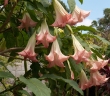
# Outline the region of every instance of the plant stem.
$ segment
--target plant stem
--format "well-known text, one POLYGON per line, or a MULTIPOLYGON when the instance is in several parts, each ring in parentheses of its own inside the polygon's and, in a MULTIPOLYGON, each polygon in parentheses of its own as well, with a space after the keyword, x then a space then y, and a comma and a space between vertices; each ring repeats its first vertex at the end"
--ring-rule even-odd
MULTIPOLYGON (((5 93, 6 92, 10 91, 17 87, 21 85, 23 83, 19 84, 9 88, 10 89, 7 89, 1 92, 0 93, 1 94, 5 93)), ((0 95, 0 96, 1 96, 2 95, 0 95)))
MULTIPOLYGON (((4 54, 5 53, 10 52, 14 50, 22 50, 26 47, 12 47, 14 48, 10 48, 5 50, 1 52, 0 51, 0 55, 4 54)), ((35 49, 40 49, 45 47, 43 46, 37 46, 39 47, 35 47, 35 49)))
POLYGON ((25 58, 24 60, 24 64, 25 74, 27 71, 27 63, 25 58))
POLYGON ((5 89, 6 89, 6 87, 4 83, 3 82, 2 80, 1 82, 5 89))
POLYGON ((89 96, 89 89, 86 89, 86 96, 89 96))
POLYGON ((8 15, 6 20, 0 28, 0 32, 3 30, 8 23, 13 13, 14 9, 16 5, 16 2, 12 7, 10 13, 8 15))
POLYGON ((95 96, 99 96, 97 94, 97 87, 95 87, 95 96))

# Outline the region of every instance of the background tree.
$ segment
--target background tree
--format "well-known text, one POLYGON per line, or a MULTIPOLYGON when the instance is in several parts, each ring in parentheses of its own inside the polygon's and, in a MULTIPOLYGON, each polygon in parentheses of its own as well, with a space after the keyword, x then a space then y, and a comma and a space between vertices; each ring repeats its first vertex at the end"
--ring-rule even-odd
POLYGON ((92 23, 92 26, 101 32, 98 33, 107 40, 110 41, 110 8, 106 8, 106 10, 105 8, 103 12, 104 16, 103 17, 98 19, 97 22, 95 19, 92 23))

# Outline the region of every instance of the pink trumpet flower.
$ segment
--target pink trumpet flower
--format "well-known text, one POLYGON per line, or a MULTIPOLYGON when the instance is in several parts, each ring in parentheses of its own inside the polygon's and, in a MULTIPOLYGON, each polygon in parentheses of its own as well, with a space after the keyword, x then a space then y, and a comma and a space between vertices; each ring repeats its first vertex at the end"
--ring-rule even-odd
POLYGON ((27 32, 28 30, 29 32, 28 28, 30 27, 32 27, 36 26, 36 22, 33 21, 30 17, 28 13, 25 13, 23 17, 23 19, 19 19, 20 23, 21 22, 20 26, 17 27, 20 29, 21 29, 25 28, 27 32))
POLYGON ((4 6, 6 6, 7 5, 9 0, 4 0, 4 6))
POLYGON ((75 63, 85 62, 89 61, 89 57, 91 56, 91 52, 86 51, 75 37, 72 33, 73 44, 74 48, 74 55, 71 55, 71 57, 77 62, 75 63))
POLYGON ((41 43, 47 48, 48 47, 50 42, 53 42, 56 38, 56 37, 51 35, 49 31, 48 24, 47 26, 46 20, 41 24, 41 28, 39 34, 36 35, 37 45, 41 43))
POLYGON ((97 71, 94 72, 90 72, 90 76, 89 85, 92 86, 101 85, 101 84, 106 82, 108 79, 108 77, 107 79, 105 75, 102 75, 97 71))
POLYGON ((28 58, 34 62, 37 62, 36 56, 37 56, 35 52, 34 51, 36 41, 35 38, 36 32, 34 32, 32 36, 30 38, 25 49, 22 51, 17 53, 20 54, 18 55, 24 56, 25 59, 28 58))
POLYGON ((64 27, 69 19, 71 18, 71 14, 68 13, 59 2, 58 0, 53 0, 53 5, 55 10, 56 16, 55 22, 51 25, 53 26, 58 27, 64 27))
POLYGON ((89 66, 90 66, 90 70, 94 72, 94 71, 98 71, 99 70, 108 64, 108 60, 104 60, 98 57, 98 61, 94 60, 91 60, 86 63, 88 67, 89 66))
POLYGON ((53 42, 51 49, 51 51, 47 57, 46 55, 46 61, 47 59, 49 63, 48 66, 50 68, 56 65, 60 67, 65 67, 63 63, 65 61, 70 57, 68 56, 63 55, 60 49, 57 39, 53 42))
POLYGON ((81 72, 79 76, 79 80, 80 78, 79 82, 79 86, 82 90, 86 90, 85 89, 90 87, 88 83, 89 80, 88 79, 84 71, 82 69, 81 72))
POLYGON ((72 13, 71 19, 68 20, 68 24, 73 25, 74 25, 79 22, 82 22, 88 15, 89 17, 90 11, 86 11, 81 9, 76 6, 75 7, 75 8, 73 12, 72 13))

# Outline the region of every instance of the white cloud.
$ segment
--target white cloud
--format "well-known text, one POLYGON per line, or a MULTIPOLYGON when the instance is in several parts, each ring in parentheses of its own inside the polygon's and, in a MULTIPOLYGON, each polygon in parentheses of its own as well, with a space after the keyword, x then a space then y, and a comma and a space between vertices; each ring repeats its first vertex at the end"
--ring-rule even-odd
POLYGON ((83 22, 77 23, 77 26, 85 25, 86 26, 90 26, 92 22, 92 20, 88 19, 84 19, 83 22))

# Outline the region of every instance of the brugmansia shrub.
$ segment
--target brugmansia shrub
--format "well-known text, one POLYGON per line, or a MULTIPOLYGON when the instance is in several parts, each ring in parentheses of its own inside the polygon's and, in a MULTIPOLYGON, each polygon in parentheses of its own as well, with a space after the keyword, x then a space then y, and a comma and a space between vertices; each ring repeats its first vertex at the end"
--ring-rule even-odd
MULTIPOLYGON (((25 87, 28 87, 33 94, 33 96, 75 96, 84 95, 86 89, 86 95, 89 96, 89 89, 93 86, 97 86, 105 84, 109 77, 106 77, 106 73, 100 72, 104 67, 108 65, 108 58, 106 61, 105 59, 103 50, 106 49, 108 42, 101 37, 99 38, 96 35, 87 33, 83 34, 82 30, 91 31, 98 31, 93 28, 85 26, 76 26, 78 22, 83 22, 84 19, 90 15, 90 11, 86 11, 79 8, 76 4, 74 0, 67 0, 69 7, 69 13, 66 9, 64 3, 58 0, 1 0, 0 3, 0 38, 1 42, 0 45, 0 55, 3 56, 8 57, 8 63, 16 59, 21 59, 24 64, 25 75, 18 77, 15 76, 7 69, 6 64, 1 61, 0 66, 4 67, 6 71, 0 70, 0 81, 4 88, 5 89, 0 92, 1 96, 6 96, 10 92, 14 96, 20 96, 23 94, 30 96, 28 91, 24 90, 25 87), (11 86, 6 86, 2 81, 7 78, 13 78, 14 82, 11 86), (100 46, 95 45, 92 41, 95 38, 99 39, 99 42, 103 42, 104 40, 104 45, 100 46), (27 70, 27 61, 31 63, 30 70, 27 70), (107 42, 106 45, 105 41, 107 42), (92 38, 93 39, 87 39, 92 38)), ((98 92, 95 91, 95 94, 98 95, 98 92)), ((83 0, 78 0, 82 3, 83 0)))

